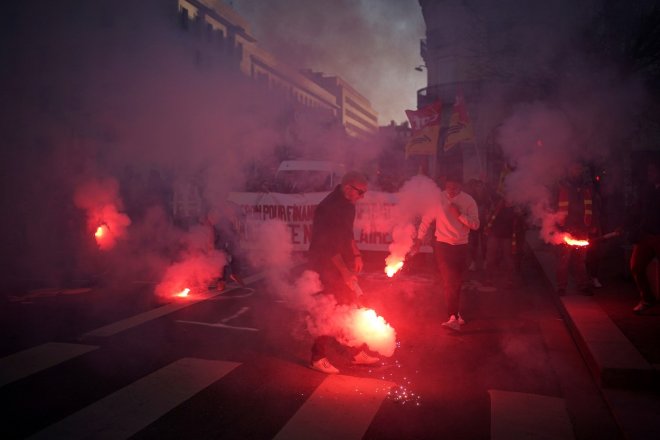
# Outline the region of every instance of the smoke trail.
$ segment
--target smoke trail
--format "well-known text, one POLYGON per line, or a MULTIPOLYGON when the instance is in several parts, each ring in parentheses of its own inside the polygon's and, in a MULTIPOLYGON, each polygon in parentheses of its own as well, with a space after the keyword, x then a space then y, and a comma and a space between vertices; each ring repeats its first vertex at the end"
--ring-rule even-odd
POLYGON ((439 198, 441 191, 435 183, 427 177, 422 175, 416 175, 407 181, 396 195, 397 201, 392 211, 392 241, 388 248, 389 254, 386 258, 386 271, 397 271, 392 268, 399 267, 405 260, 406 256, 412 247, 416 232, 416 221, 430 209, 439 198))
POLYGON ((189 289, 195 293, 205 292, 211 284, 220 277, 227 262, 227 257, 225 253, 214 248, 214 239, 213 230, 210 225, 199 225, 191 228, 189 232, 182 237, 183 248, 177 257, 177 261, 166 268, 162 279, 155 289, 157 296, 164 299, 170 299, 185 289, 189 289))
POLYGON ((307 329, 312 336, 330 335, 335 337, 344 344, 357 347, 367 343, 369 348, 386 356, 391 356, 396 346, 396 332, 380 317, 376 316, 374 312, 356 306, 338 305, 333 295, 322 294, 323 287, 318 274, 307 269, 291 283, 290 273, 293 265, 303 263, 292 256, 292 246, 288 229, 285 223, 276 219, 263 224, 256 232, 256 242, 261 245, 248 254, 252 264, 266 271, 269 289, 285 301, 288 306, 306 314, 307 329))
POLYGON ((85 210, 87 217, 87 228, 90 233, 95 235, 100 250, 108 250, 113 249, 118 239, 123 238, 131 221, 127 215, 118 211, 122 208, 122 202, 119 196, 119 186, 117 181, 113 178, 91 180, 84 183, 77 188, 74 195, 75 206, 85 210))

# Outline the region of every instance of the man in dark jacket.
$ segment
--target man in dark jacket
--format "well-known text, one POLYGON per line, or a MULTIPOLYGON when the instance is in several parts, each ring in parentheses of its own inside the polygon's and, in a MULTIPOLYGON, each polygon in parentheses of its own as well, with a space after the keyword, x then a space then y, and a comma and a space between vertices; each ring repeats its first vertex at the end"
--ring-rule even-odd
MULTIPOLYGON (((314 214, 311 240, 309 251, 309 268, 318 273, 324 289, 322 293, 333 295, 338 304, 357 304, 357 273, 363 269, 362 256, 354 240, 353 225, 356 213, 355 205, 364 195, 367 190, 367 179, 359 172, 348 172, 337 187, 319 203, 314 214)), ((329 345, 335 343, 335 338, 328 335, 317 337, 312 348, 311 368, 330 374, 339 372, 329 361, 327 355, 329 345)), ((362 348, 345 347, 347 351, 353 355, 353 364, 372 364, 378 362, 379 358, 368 355, 362 348)))

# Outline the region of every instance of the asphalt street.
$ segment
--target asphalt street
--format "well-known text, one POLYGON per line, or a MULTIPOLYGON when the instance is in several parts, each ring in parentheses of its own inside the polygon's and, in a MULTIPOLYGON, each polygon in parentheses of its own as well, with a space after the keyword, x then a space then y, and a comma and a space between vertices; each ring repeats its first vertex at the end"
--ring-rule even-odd
POLYGON ((224 292, 202 292, 191 298, 166 303, 153 300, 153 285, 142 283, 84 289, 54 289, 8 296, 2 309, 0 359, 0 399, 6 422, 0 426, 1 438, 216 438, 239 439, 299 438, 386 439, 489 438, 623 438, 552 299, 552 289, 531 259, 523 264, 523 284, 514 288, 486 287, 470 272, 463 294, 463 314, 467 324, 457 333, 440 326, 445 317, 443 298, 426 255, 420 253, 404 272, 390 280, 381 273, 382 255, 373 255, 360 279, 366 304, 387 320, 397 332, 397 350, 374 367, 354 367, 338 348, 331 357, 341 374, 328 376, 308 368, 312 340, 305 329, 305 313, 295 310, 274 292, 266 278, 251 277, 247 288, 232 286, 224 292))

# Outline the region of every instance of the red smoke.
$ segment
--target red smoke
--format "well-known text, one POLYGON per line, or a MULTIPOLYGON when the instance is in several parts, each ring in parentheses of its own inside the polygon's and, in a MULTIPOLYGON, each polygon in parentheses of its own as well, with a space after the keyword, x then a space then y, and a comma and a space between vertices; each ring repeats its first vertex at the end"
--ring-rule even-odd
POLYGON ((288 297, 293 306, 308 312, 307 321, 307 328, 311 335, 315 337, 325 335, 333 336, 346 345, 356 347, 366 344, 370 350, 375 351, 385 356, 392 356, 396 347, 396 332, 386 321, 373 310, 352 305, 338 305, 333 295, 318 294, 322 289, 318 274, 308 270, 301 275, 289 292, 288 297))
POLYGON ((160 283, 156 287, 155 292, 157 296, 167 299, 174 297, 185 297, 192 293, 206 292, 209 286, 221 276, 227 261, 227 256, 221 251, 214 248, 213 241, 213 231, 210 225, 200 225, 192 228, 183 238, 185 248, 177 260, 167 268, 160 283))
POLYGON ((77 188, 74 195, 74 202, 77 207, 86 211, 87 217, 87 227, 90 233, 94 235, 100 250, 108 250, 114 247, 117 240, 124 236, 127 228, 131 223, 130 217, 119 211, 122 207, 122 203, 119 193, 119 185, 113 177, 108 179, 90 180, 77 188))
POLYGON ((191 293, 205 292, 210 284, 221 275, 226 261, 224 253, 215 250, 208 253, 202 253, 184 256, 181 260, 173 264, 166 270, 162 280, 156 287, 155 291, 158 296, 166 299, 170 299, 175 296, 184 297, 191 293), (184 295, 185 289, 190 289, 184 295))
POLYGON ((422 175, 416 175, 407 181, 396 195, 397 201, 392 211, 392 241, 388 247, 389 253, 385 260, 386 266, 384 270, 387 275, 391 277, 402 268, 407 255, 412 248, 416 232, 415 221, 427 212, 440 197, 441 189, 429 178, 422 175))

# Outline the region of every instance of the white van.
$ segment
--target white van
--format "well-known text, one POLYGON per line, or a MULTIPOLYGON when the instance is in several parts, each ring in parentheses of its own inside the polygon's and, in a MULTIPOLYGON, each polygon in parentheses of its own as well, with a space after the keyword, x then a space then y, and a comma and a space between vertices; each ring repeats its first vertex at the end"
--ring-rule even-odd
POLYGON ((342 177, 345 173, 345 165, 327 161, 299 160, 288 160, 280 163, 275 176, 275 192, 289 193, 325 192, 333 190, 336 185, 340 183, 342 177))

